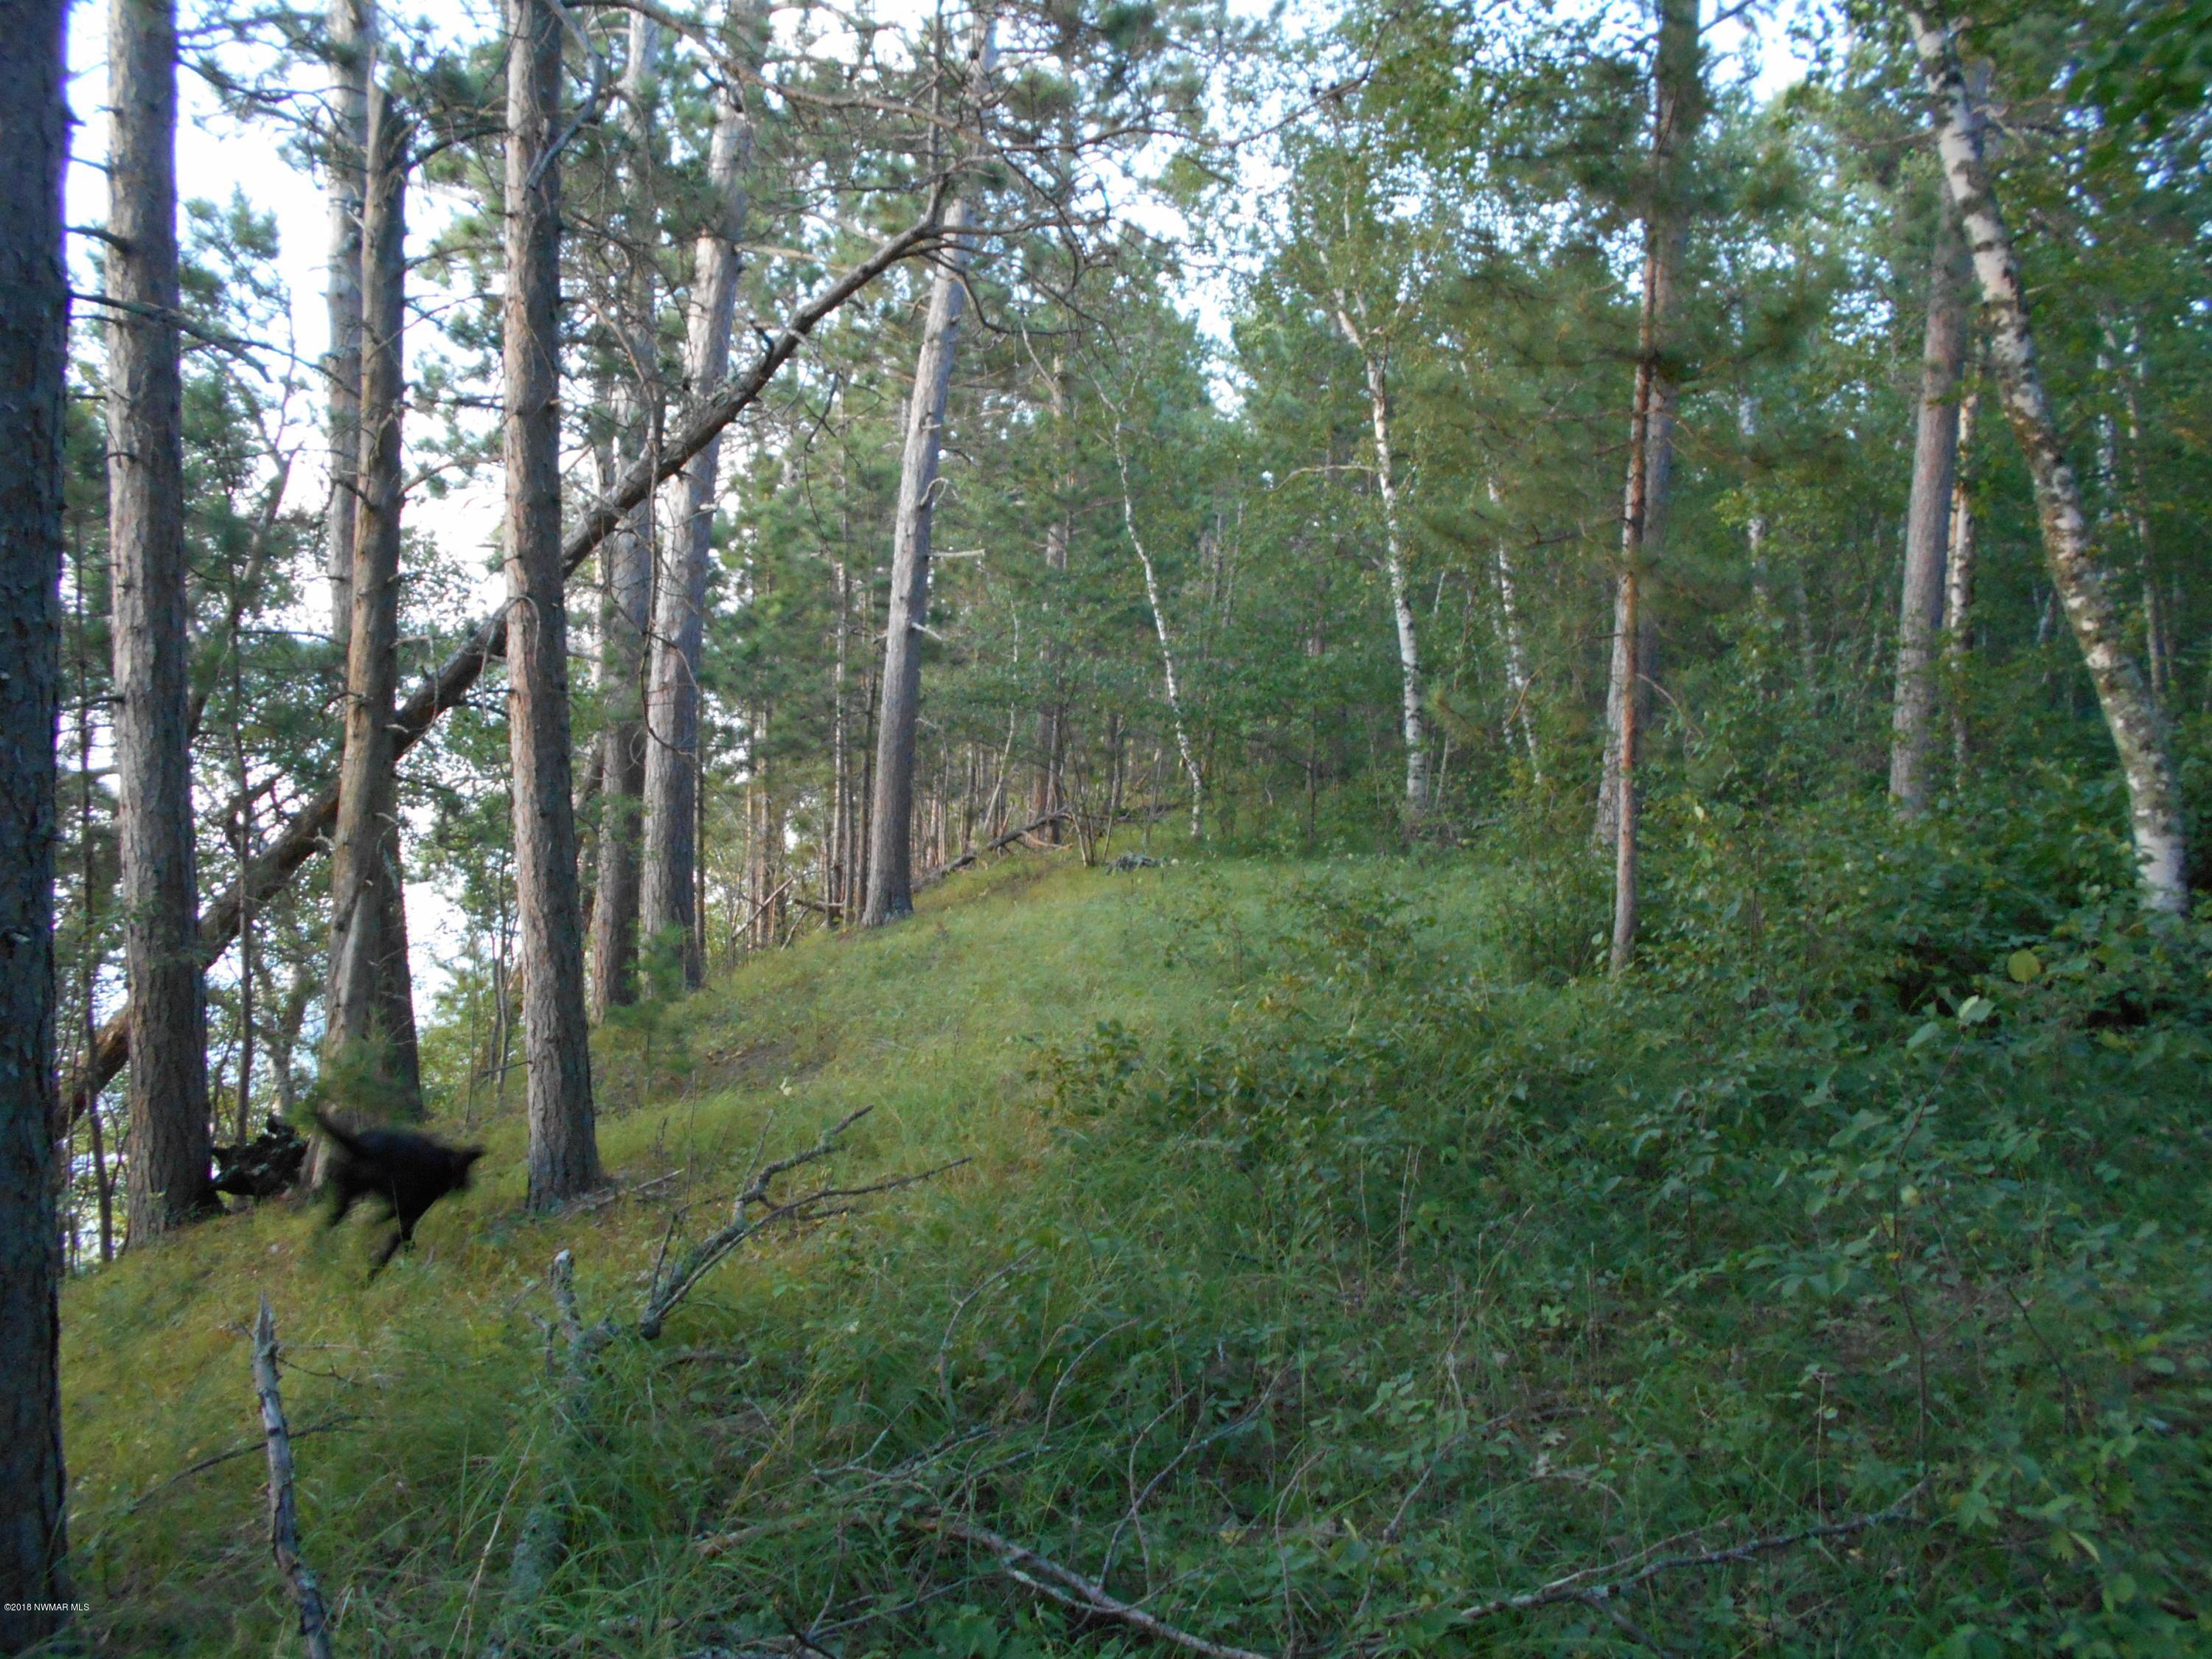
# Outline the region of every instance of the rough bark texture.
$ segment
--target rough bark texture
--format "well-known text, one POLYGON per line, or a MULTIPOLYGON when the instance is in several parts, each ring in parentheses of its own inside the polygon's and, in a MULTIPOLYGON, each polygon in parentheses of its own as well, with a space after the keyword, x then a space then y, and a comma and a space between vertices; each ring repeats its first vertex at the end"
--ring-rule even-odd
POLYGON ((599 1184, 599 1177, 587 1038, 575 827, 573 811, 564 571, 562 555, 558 395, 559 163, 552 145, 560 100, 562 27, 556 0, 509 0, 503 350, 510 742, 529 1123, 528 1198, 532 1208, 550 1208, 599 1184))
MULTIPOLYGON (((600 617, 600 684, 606 711, 600 755, 601 795, 597 876, 591 921, 591 1011, 593 1020, 633 1000, 640 901, 639 842, 646 757, 641 702, 646 634, 652 603, 653 528, 650 495, 603 545, 604 592, 600 617)), ((625 356, 613 402, 615 475, 658 445, 663 393, 653 325, 649 163, 657 72, 658 25, 635 12, 629 18, 629 46, 618 109, 630 154, 623 174, 628 203, 623 222, 632 243, 620 319, 625 339, 625 356)))
POLYGON ((1401 736, 1406 749, 1404 797, 1408 830, 1417 828, 1430 806, 1429 758, 1426 740, 1424 684, 1413 614, 1408 593, 1401 514, 1390 442, 1386 370, 1377 343, 1354 321, 1354 306, 1341 291, 1335 296, 1337 322, 1346 339, 1362 356, 1376 453, 1376 479, 1384 513, 1385 561, 1401 665, 1401 736))
POLYGON ((2126 645, 2125 629, 2107 589, 2107 574, 2084 513, 2079 481, 2063 449, 2055 415, 2043 381, 2013 246, 1984 163, 1980 112, 1971 96, 1947 32, 1933 27, 1919 9, 1905 12, 1935 111, 1937 143, 1951 197, 1960 214, 1986 308, 1990 364, 1996 371, 2000 402, 2029 466, 2051 580, 2087 665, 2129 789, 2134 848, 2145 902, 2154 909, 2184 914, 2188 908, 2182 802, 2167 732, 2157 704, 2126 645))
POLYGON ((117 302, 107 326, 107 404, 118 798, 126 977, 131 994, 128 1175, 129 1243, 137 1245, 183 1222, 208 1202, 210 1153, 203 987, 196 923, 195 841, 189 759, 187 624, 182 448, 174 147, 176 65, 173 0, 120 0, 111 9, 110 293, 117 302))
POLYGON ((1623 573, 1618 583, 1607 696, 1607 727, 1595 836, 1601 846, 1620 847, 1623 779, 1635 764, 1626 740, 1632 722, 1627 698, 1647 708, 1657 642, 1643 606, 1642 582, 1662 554, 1665 522, 1671 495, 1674 431, 1679 397, 1676 370, 1668 356, 1688 234, 1687 162, 1705 111, 1696 0, 1661 0, 1649 200, 1644 210, 1646 250, 1644 297, 1626 489, 1623 520, 1623 573))
MULTIPOLYGON (((825 319, 894 265, 936 244, 939 228, 924 221, 897 233, 795 312, 744 371, 704 392, 664 441, 658 454, 642 458, 625 473, 618 487, 591 505, 563 542, 561 556, 564 576, 580 568, 649 492, 687 466, 737 416, 757 402, 781 369, 825 319)), ((237 934, 242 908, 274 897, 314 854, 325 848, 337 814, 337 787, 334 780, 300 808, 258 860, 210 906, 200 923, 198 947, 202 966, 214 962, 237 934)), ((503 659, 507 647, 505 607, 470 630, 463 641, 410 696, 394 716, 395 755, 405 756, 441 715, 465 700, 489 664, 503 659)), ((128 1059, 132 1008, 129 1003, 99 1029, 87 1069, 70 1080, 65 1104, 70 1122, 86 1109, 88 1102, 120 1073, 128 1059)))
MULTIPOLYGON (((688 459, 669 514, 672 548, 655 599, 646 698, 643 854, 639 927, 648 939, 672 933, 680 937, 685 981, 695 987, 704 974, 702 922, 696 904, 699 769, 699 669, 720 452, 718 435, 688 459)), ((718 216, 702 227, 695 246, 684 365, 685 385, 692 391, 720 383, 726 369, 748 204, 746 180, 754 130, 739 82, 732 76, 722 83, 709 158, 709 193, 718 216)), ((731 0, 725 29, 735 51, 755 56, 763 21, 756 0, 731 0)))
POLYGON ((409 125, 380 89, 372 94, 371 162, 364 204, 362 360, 357 489, 343 746, 331 863, 331 969, 325 1035, 332 1077, 349 1105, 379 1117, 419 1118, 422 1104, 405 933, 393 715, 397 689, 401 537, 404 201, 410 137, 409 125))
POLYGON ((1892 799, 1905 816, 1918 815, 1928 805, 1935 703, 1934 653, 1942 613, 1950 516, 1955 484, 1959 423, 1958 391, 1964 356, 1965 319, 1957 267, 1962 248, 1947 195, 1939 212, 1937 234, 1930 264, 1921 391, 1909 505, 1897 645, 1889 785, 1892 799))
POLYGON ((375 0, 331 0, 327 18, 331 82, 327 154, 330 236, 325 301, 331 343, 326 356, 331 490, 325 523, 325 573, 331 586, 332 638, 343 650, 349 637, 356 514, 354 507, 362 356, 363 210, 369 122, 368 101, 377 28, 375 0))
MULTIPOLYGON (((947 208, 944 223, 949 240, 934 275, 906 422, 894 539, 877 746, 869 869, 861 925, 881 926, 912 913, 911 835, 922 640, 928 602, 931 542, 943 428, 965 295, 963 277, 973 254, 970 204, 963 191, 947 208)), ((971 88, 989 73, 994 53, 992 18, 988 11, 978 15, 969 66, 971 88)))
POLYGON ((0 177, 0 427, 9 437, 0 454, 0 1652, 18 1653, 59 1628, 66 1600, 64 1469, 58 1376, 58 1283, 62 1267, 56 1210, 52 854, 58 832, 56 793, 67 290, 62 264, 62 180, 65 158, 62 0, 28 0, 10 8, 9 48, 0 54, 0 129, 10 136, 9 165, 0 177))

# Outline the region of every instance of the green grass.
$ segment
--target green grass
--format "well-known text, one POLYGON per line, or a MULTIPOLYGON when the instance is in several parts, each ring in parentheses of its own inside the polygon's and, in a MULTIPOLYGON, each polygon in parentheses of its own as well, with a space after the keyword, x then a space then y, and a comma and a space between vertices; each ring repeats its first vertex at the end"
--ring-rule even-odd
POLYGON ((1842 1000, 1792 1003, 1772 963, 1653 974, 1633 992, 1516 975, 1586 921, 1459 859, 1188 863, 1121 877, 1018 859, 946 885, 897 929, 775 953, 605 1045, 600 1142, 610 1170, 647 1193, 550 1218, 523 1214, 520 1121, 494 1119, 477 1191, 432 1213, 413 1255, 366 1284, 367 1240, 278 1206, 198 1228, 70 1285, 64 1304, 73 1533, 92 1640, 115 1652, 289 1652, 289 1617, 263 1539, 258 1451, 179 1477, 256 1435, 242 1328, 267 1292, 284 1342, 297 1446, 306 1547, 338 1609, 341 1652, 474 1652, 495 1625, 521 1513, 542 1489, 562 1503, 569 1548, 518 1651, 658 1656, 739 1650, 806 1628, 835 1653, 1018 1656, 1140 1650, 1129 1632, 1065 1613, 940 1528, 946 1517, 1026 1543, 1185 1629, 1263 1652, 2177 1653, 2203 1650, 2212 1485, 2205 1450, 2211 1189, 2197 1017, 2100 1027, 2058 970, 1934 1019, 1842 1000), (963 1168, 805 1232, 775 1235, 719 1267, 659 1340, 609 1346, 572 1420, 549 1368, 547 1263, 570 1249, 586 1316, 631 1317, 661 1239, 710 1231, 757 1152, 790 1152, 856 1105, 872 1106, 834 1173, 858 1182, 965 1158, 963 1168), (1458 1610, 1653 1549, 1692 1555, 1889 1508, 1915 1489, 1911 1522, 1658 1576, 1628 1595, 1462 1621, 1458 1610))

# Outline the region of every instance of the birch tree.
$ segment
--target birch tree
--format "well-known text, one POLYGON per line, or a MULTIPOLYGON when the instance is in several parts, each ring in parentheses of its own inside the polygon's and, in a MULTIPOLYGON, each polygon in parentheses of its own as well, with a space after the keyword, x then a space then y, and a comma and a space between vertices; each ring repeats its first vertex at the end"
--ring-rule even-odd
POLYGON ((559 444, 559 163, 556 133, 560 106, 563 27, 557 0, 507 0, 508 58, 504 228, 507 286, 503 306, 508 703, 529 1126, 528 1197, 532 1208, 551 1208, 599 1182, 588 1045, 572 777, 559 444))
POLYGON ((1138 530, 1127 463, 1117 423, 1114 438, 1114 450, 1120 477, 1124 526, 1140 563, 1149 608, 1159 647, 1164 686, 1177 750, 1191 789, 1190 831, 1194 841, 1202 838, 1204 781, 1185 718, 1176 663, 1153 562, 1138 530))
MULTIPOLYGON (((931 538, 945 420, 965 295, 964 277, 974 254, 971 202, 966 187, 957 190, 943 216, 944 246, 934 273, 904 428, 879 711, 867 884, 861 920, 863 927, 879 927, 912 913, 911 851, 916 729, 919 712, 922 637, 928 609, 931 538)), ((994 60, 994 15, 986 9, 975 17, 967 62, 964 95, 979 105, 994 60)))
POLYGON ((1364 298, 1338 287, 1331 295, 1337 327, 1362 362, 1376 456, 1375 479, 1382 509, 1385 533, 1385 565, 1395 630, 1401 685, 1401 733, 1405 749, 1404 802, 1408 831, 1417 829, 1431 804, 1423 678, 1414 616, 1408 592, 1402 511, 1392 451, 1385 348, 1369 317, 1364 298))
POLYGON ((10 136, 9 165, 0 177, 0 427, 9 437, 0 454, 0 607, 10 622, 0 633, 0 1651, 17 1653, 41 1642, 60 1626, 70 1593, 67 1576, 58 1293, 62 1261, 57 1202, 53 878, 57 835, 56 763, 62 622, 58 582, 64 556, 64 444, 69 297, 63 261, 62 185, 67 151, 63 0, 33 0, 10 9, 9 48, 0 54, 0 129, 10 136))
POLYGON ((2033 487, 2048 574, 2093 682, 2129 793, 2131 837, 2144 902, 2154 910, 2185 915, 2190 903, 2185 876, 2185 836, 2178 774, 2162 714, 2127 645, 2124 627, 2111 596, 2106 563, 2092 535, 2077 476, 2066 455, 2041 371, 2014 246, 1984 161, 1981 110, 1969 91, 1948 27, 1938 27, 1916 6, 1905 11, 1932 106, 1938 149, 1950 197, 1960 215, 1984 302, 1989 354, 2002 410, 2027 460, 2033 487))
POLYGON ((196 854, 190 759, 179 276, 175 191, 176 41, 173 0, 116 0, 110 11, 111 198, 106 264, 109 528, 113 568, 115 738, 127 982, 131 992, 128 1170, 129 1241, 139 1243, 178 1225, 207 1204, 210 1162, 204 989, 197 923, 196 854))

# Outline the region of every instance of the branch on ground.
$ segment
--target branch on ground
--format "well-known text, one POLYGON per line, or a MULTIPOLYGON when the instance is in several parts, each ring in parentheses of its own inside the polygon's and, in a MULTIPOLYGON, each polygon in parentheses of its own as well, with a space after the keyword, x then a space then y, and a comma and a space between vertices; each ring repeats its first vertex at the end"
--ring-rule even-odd
POLYGON ((283 1412, 279 1388, 278 1349, 271 1307, 265 1294, 262 1297, 254 1334, 252 1367, 257 1397, 263 1419, 270 1474, 268 1485, 270 1538, 272 1553, 298 1610, 301 1638, 309 1659, 331 1659, 329 1615, 317 1579, 303 1559, 300 1543, 290 1437, 283 1412))

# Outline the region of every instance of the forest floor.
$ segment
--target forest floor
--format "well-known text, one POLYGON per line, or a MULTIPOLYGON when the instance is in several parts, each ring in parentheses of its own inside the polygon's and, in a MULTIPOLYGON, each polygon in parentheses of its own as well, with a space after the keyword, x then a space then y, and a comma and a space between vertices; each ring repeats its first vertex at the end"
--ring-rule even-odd
POLYGON ((619 1194, 546 1218, 526 1214, 520 1105, 433 1127, 489 1146, 475 1191, 432 1211, 415 1250, 371 1280, 368 1234, 277 1203, 198 1227, 70 1284, 63 1302, 72 1535, 88 1644, 111 1653, 294 1652, 293 1615, 269 1553, 247 1328, 266 1294, 283 1342, 305 1552, 333 1604, 337 1653, 1016 1656, 1169 1650, 1251 1653, 2173 1653, 2211 1651, 2212 1146, 2199 998, 2169 1019, 2152 969, 2092 963, 2136 1012, 2104 1020, 2056 942, 1915 1008, 1784 983, 1746 962, 1616 988, 1540 968, 1557 915, 1462 857, 1195 861, 1119 874, 1025 854, 945 884, 895 930, 799 944, 602 1035, 599 1142, 619 1194), (655 1265, 721 1226, 748 1174, 865 1106, 836 1155, 784 1176, 781 1195, 960 1165, 738 1246, 649 1341, 635 1327, 655 1265), (583 1319, 618 1328, 568 1368, 548 1265, 571 1251, 583 1319), (543 1595, 511 1595, 512 1552, 533 1510, 566 1540, 543 1595))

